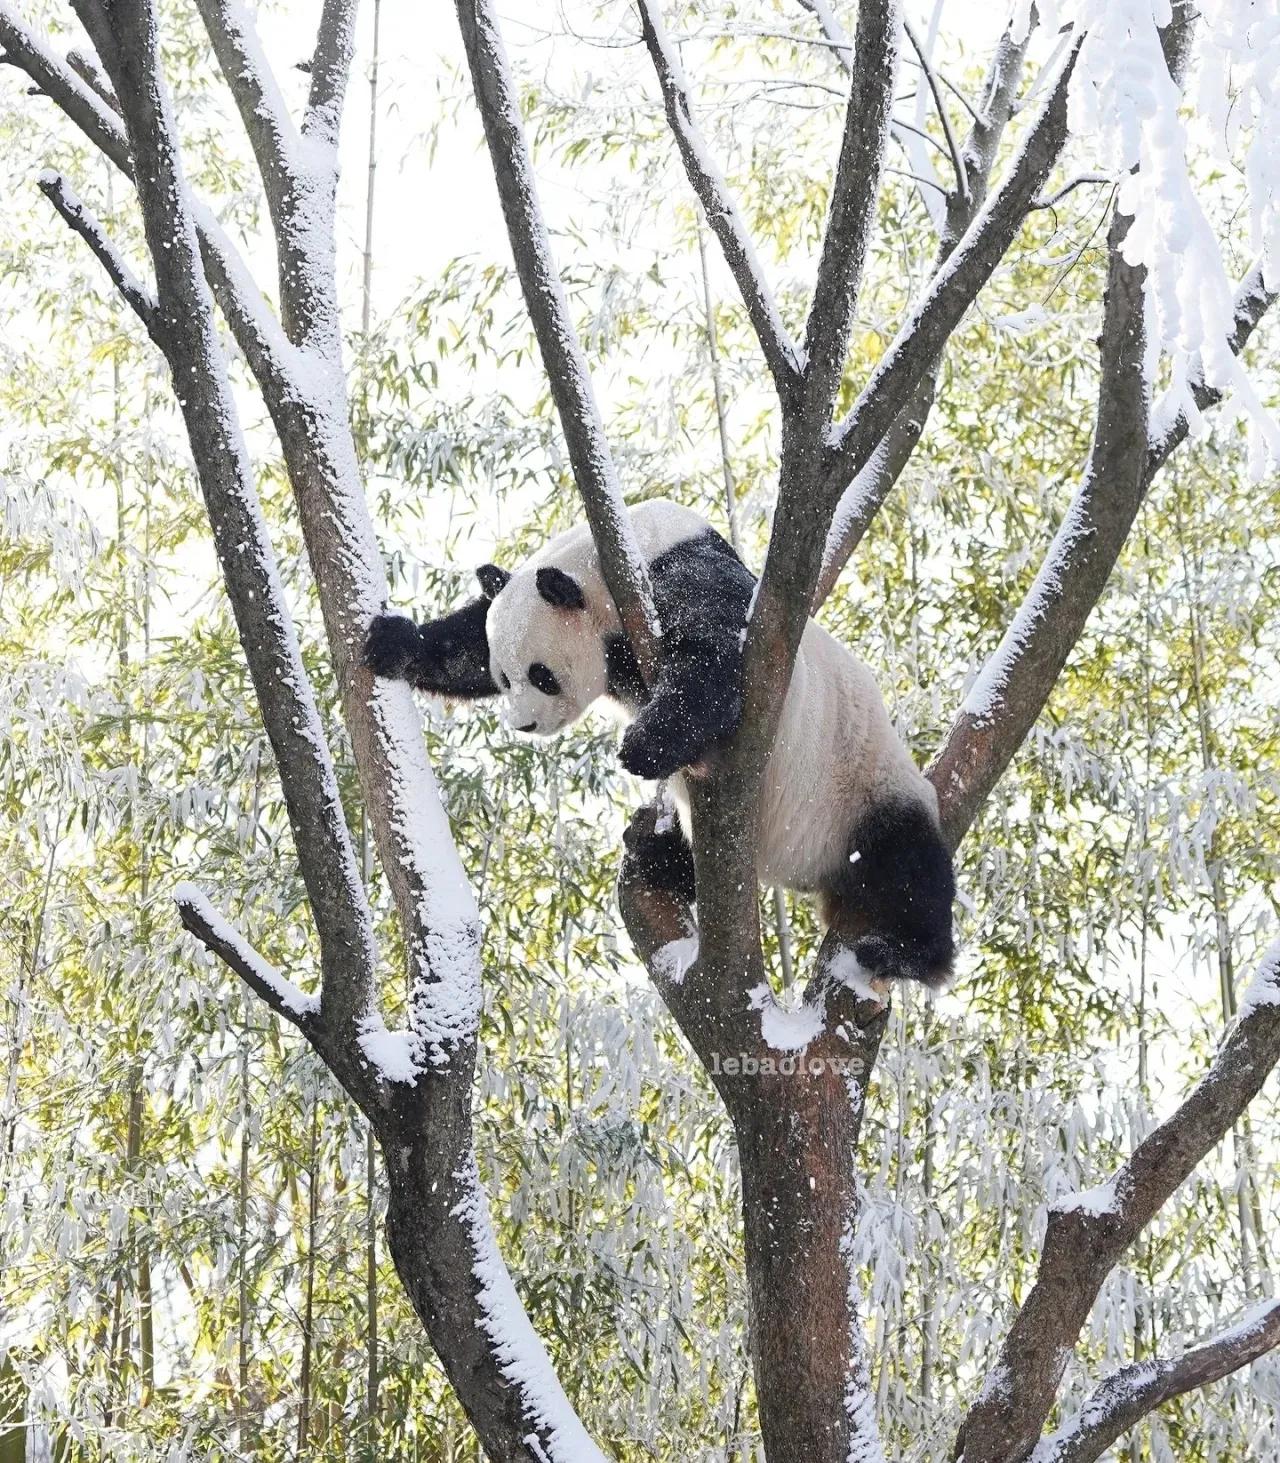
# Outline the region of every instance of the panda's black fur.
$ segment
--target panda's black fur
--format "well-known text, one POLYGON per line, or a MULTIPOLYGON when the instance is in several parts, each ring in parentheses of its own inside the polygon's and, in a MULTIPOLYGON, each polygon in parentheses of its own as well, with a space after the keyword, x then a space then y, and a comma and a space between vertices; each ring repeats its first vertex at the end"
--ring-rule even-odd
MULTIPOLYGON (((663 633, 658 678, 647 702, 638 666, 620 627, 586 527, 554 540, 514 574, 489 564, 477 571, 483 594, 452 613, 420 626, 397 615, 380 616, 370 628, 364 657, 376 674, 405 680, 421 690, 454 699, 505 695, 508 720, 516 730, 550 734, 570 723, 599 695, 613 700, 629 723, 621 744, 621 763, 639 777, 670 779, 683 825, 659 832, 627 834, 632 875, 692 902, 696 892, 682 772, 735 730, 742 714, 742 636, 756 580, 727 543, 697 516, 671 503, 652 502, 632 511, 633 528, 647 563, 663 633)), ((953 960, 951 913, 955 890, 951 859, 939 829, 934 794, 893 732, 880 696, 865 666, 810 621, 804 636, 768 771, 761 844, 763 880, 819 894, 825 920, 846 932, 865 975, 945 983, 953 960)))

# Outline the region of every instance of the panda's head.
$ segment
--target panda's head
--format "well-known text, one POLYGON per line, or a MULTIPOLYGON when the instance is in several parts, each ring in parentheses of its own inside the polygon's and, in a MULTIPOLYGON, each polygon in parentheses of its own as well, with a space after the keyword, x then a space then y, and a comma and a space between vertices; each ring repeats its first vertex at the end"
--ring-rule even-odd
POLYGON ((491 678, 502 700, 502 718, 513 730, 532 735, 551 736, 578 719, 607 689, 607 669, 600 609, 592 606, 580 581, 560 567, 528 565, 513 574, 489 563, 476 571, 484 594, 490 601, 486 623, 491 678))

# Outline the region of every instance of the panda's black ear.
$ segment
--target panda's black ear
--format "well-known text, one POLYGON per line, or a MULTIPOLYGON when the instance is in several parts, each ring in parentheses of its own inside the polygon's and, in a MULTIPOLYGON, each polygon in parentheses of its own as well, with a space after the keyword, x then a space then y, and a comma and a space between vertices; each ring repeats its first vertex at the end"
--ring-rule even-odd
POLYGON ((476 576, 486 599, 493 601, 511 579, 511 573, 495 564, 487 563, 477 567, 476 576))
POLYGON ((584 608, 586 603, 582 588, 576 580, 561 569, 552 566, 537 569, 536 583, 543 600, 557 608, 576 610, 584 608))

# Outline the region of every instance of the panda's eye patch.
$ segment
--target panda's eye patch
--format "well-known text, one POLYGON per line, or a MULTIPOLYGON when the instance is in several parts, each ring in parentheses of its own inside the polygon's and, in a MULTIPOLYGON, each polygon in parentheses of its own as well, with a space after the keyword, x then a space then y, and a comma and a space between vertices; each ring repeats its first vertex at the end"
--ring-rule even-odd
POLYGON ((560 685, 556 677, 546 665, 540 662, 535 662, 529 666, 528 677, 534 688, 547 695, 554 696, 560 693, 560 685))
POLYGON ((500 679, 503 689, 509 690, 511 686, 511 682, 505 672, 500 672, 500 679))

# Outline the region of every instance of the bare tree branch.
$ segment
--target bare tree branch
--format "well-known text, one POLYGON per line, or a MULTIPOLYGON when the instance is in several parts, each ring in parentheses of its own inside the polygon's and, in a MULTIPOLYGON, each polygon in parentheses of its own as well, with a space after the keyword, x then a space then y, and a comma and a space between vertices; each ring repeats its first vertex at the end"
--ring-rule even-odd
POLYGON ((828 426, 845 365, 854 311, 874 218, 896 73, 900 11, 898 0, 866 0, 860 5, 854 43, 856 60, 811 307, 806 327, 803 416, 815 437, 828 426))
POLYGON ((1264 957, 1209 1070, 1173 1115, 1145 1139, 1107 1184, 1061 1202, 1050 1211, 1036 1282, 1016 1315, 983 1390, 964 1421, 955 1449, 966 1463, 1015 1463, 1030 1454, 1053 1404, 1065 1366, 1102 1285, 1123 1254, 1182 1183, 1239 1119, 1280 1059, 1280 944, 1277 940, 1264 957))
POLYGON ((665 33, 658 0, 637 0, 643 39, 649 51, 662 92, 668 122, 691 185, 722 248, 783 403, 788 406, 794 401, 804 363, 791 339, 775 303, 745 223, 693 117, 690 89, 678 55, 665 33))
POLYGON ((252 947, 236 929, 220 915, 202 891, 194 884, 179 884, 172 893, 182 925, 244 981, 270 1009, 308 1035, 316 1033, 320 1009, 320 1000, 303 992, 284 977, 252 947))
POLYGON ((156 317, 157 304, 154 294, 139 281, 110 238, 100 222, 58 172, 46 169, 38 178, 38 185, 55 209, 72 230, 84 240, 107 274, 117 291, 138 317, 151 337, 156 340, 156 317))
MULTIPOLYGON (((935 396, 943 354, 939 352, 890 428, 842 494, 827 536, 813 607, 815 612, 830 594, 842 570, 903 471, 923 433, 935 396)), ((976 215, 986 197, 999 143, 1012 115, 1031 31, 1018 39, 1012 25, 1002 33, 983 84, 982 105, 960 154, 966 171, 966 193, 953 192, 947 196, 934 273, 941 268, 976 215)))
POLYGON ((1280 1301, 1268 1300, 1252 1307, 1234 1324, 1173 1359, 1155 1359, 1136 1362, 1116 1371, 1098 1387, 1076 1418, 1037 1445, 1030 1463, 1093 1463, 1120 1437, 1163 1403, 1242 1369, 1280 1344, 1280 1301))
MULTIPOLYGON (((1129 334, 1141 302, 1141 268, 1124 263, 1118 249, 1128 223, 1117 215, 1111 230, 1109 277, 1102 334, 1103 372, 1099 393, 1099 422, 1080 486, 1033 583, 1002 641, 982 669, 929 773, 937 788, 946 833, 957 844, 1039 716, 1108 579, 1155 474, 1190 430, 1184 414, 1164 426, 1148 429, 1145 396, 1140 410, 1132 386, 1129 414, 1124 413, 1116 381, 1118 368, 1133 378, 1142 369, 1129 334), (1117 351, 1125 352, 1127 367, 1117 364, 1117 351)), ((1262 285, 1261 267, 1256 264, 1238 289, 1231 349, 1238 354, 1276 296, 1262 285)), ((1222 394, 1199 385, 1195 390, 1196 401, 1208 409, 1222 394)))
POLYGON ((931 92, 952 162, 956 181, 956 190, 963 199, 968 197, 968 183, 958 144, 941 93, 941 87, 937 76, 931 66, 925 49, 909 19, 903 16, 903 29, 916 55, 931 92))
POLYGON ((932 281, 911 316, 882 358, 847 417, 835 431, 828 469, 828 489, 838 493, 864 465, 892 424, 904 396, 910 395, 933 364, 946 342, 1006 252, 1055 163, 1066 137, 1068 88, 1081 43, 1077 37, 1060 66, 1046 102, 1000 187, 987 201, 932 281))
POLYGON ((515 88, 492 0, 456 0, 456 9, 518 275, 539 344, 576 479, 610 593, 647 681, 653 677, 658 629, 646 567, 635 543, 580 341, 573 324, 537 196, 536 182, 515 88))

